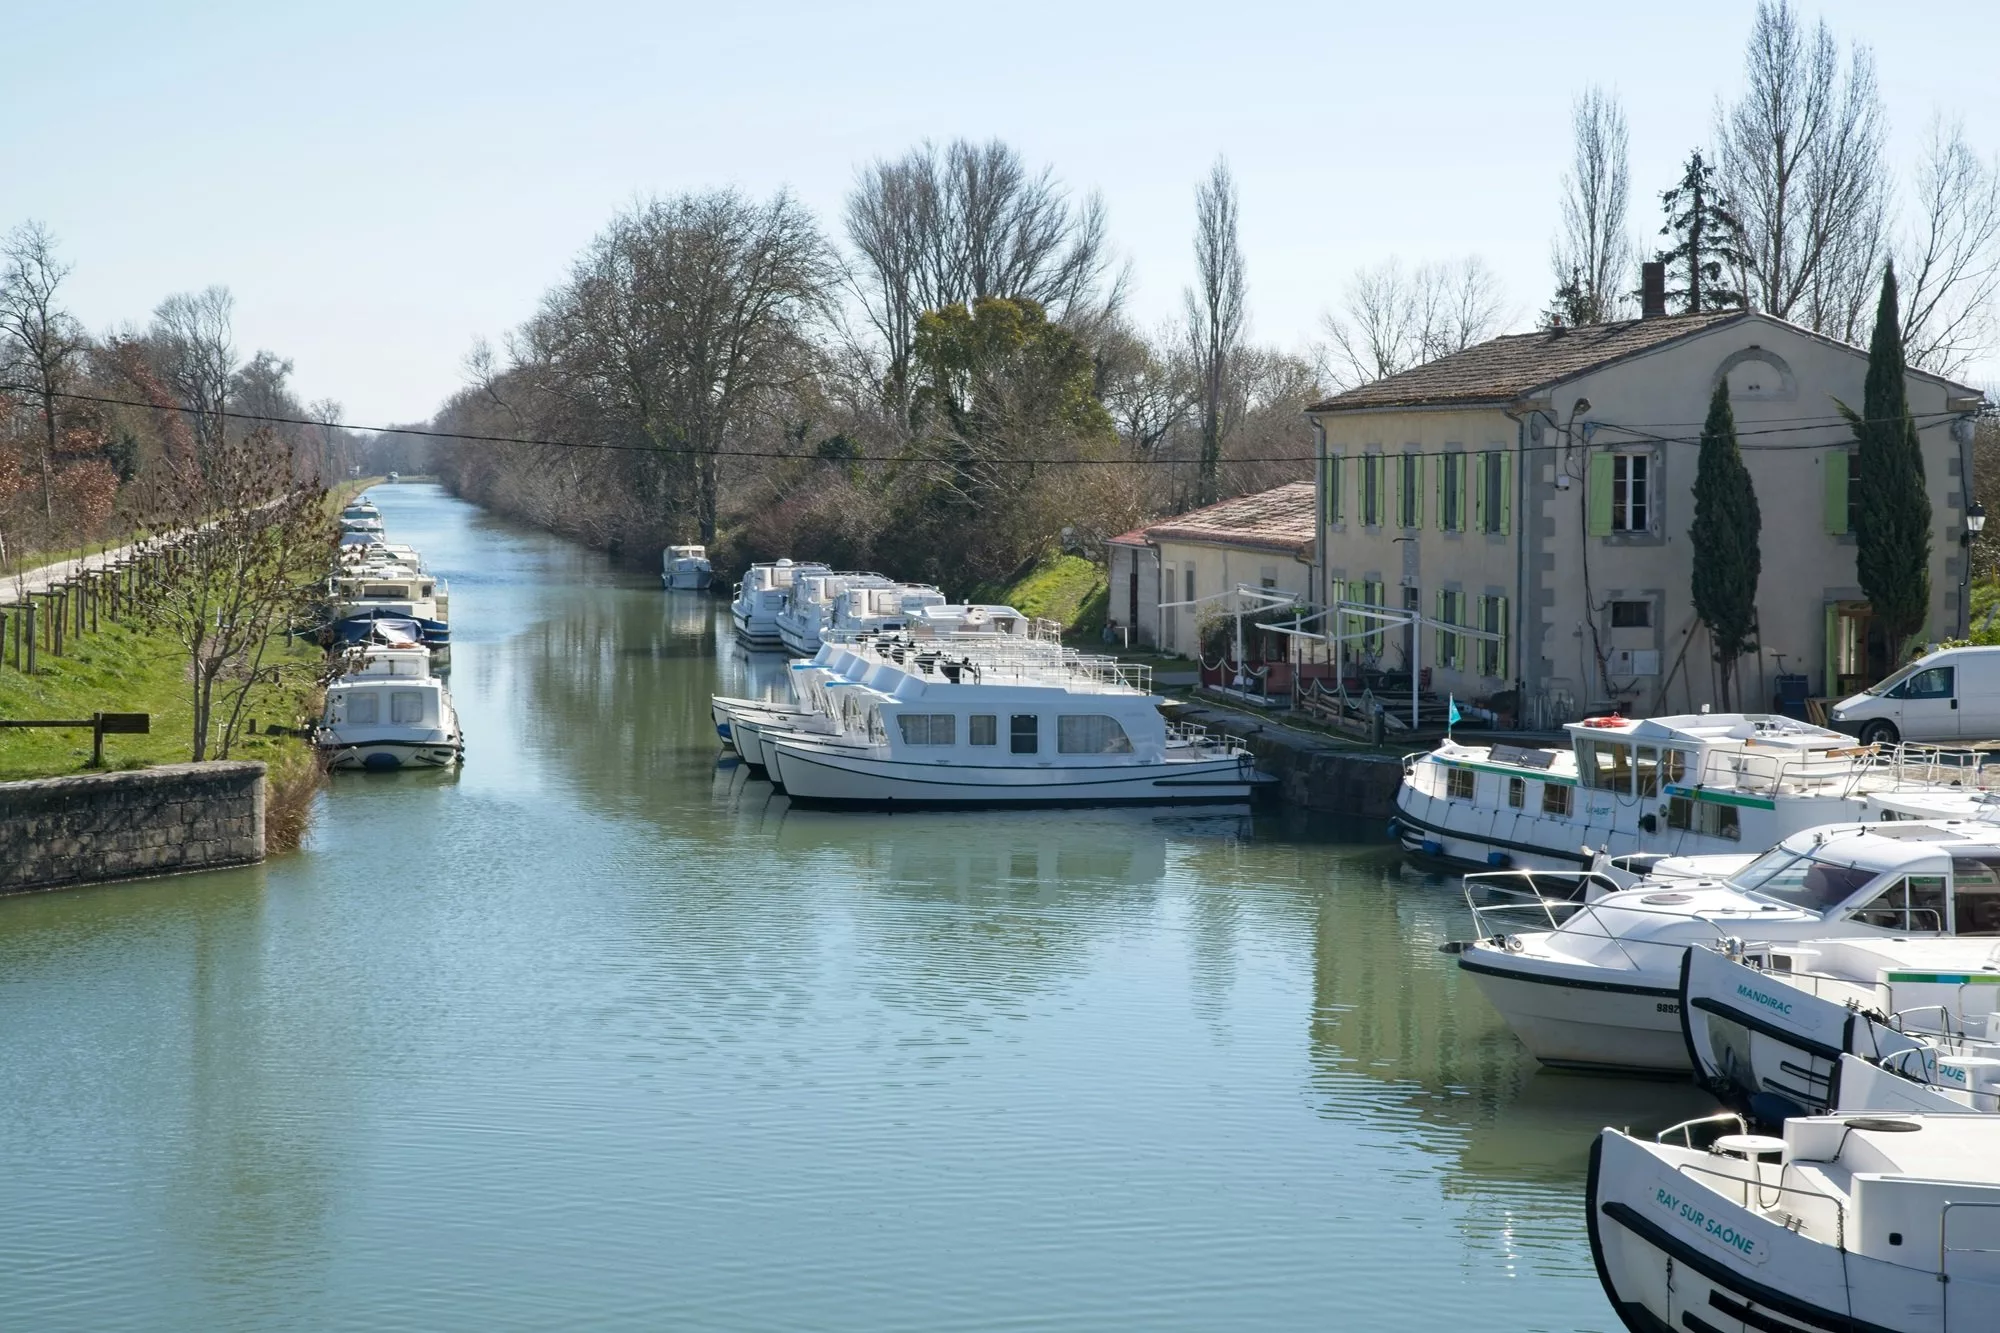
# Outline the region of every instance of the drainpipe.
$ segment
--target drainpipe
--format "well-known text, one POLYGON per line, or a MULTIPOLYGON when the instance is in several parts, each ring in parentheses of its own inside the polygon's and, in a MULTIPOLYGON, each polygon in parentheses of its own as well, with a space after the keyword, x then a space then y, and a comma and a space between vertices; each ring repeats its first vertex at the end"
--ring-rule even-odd
POLYGON ((1959 448, 1961 491, 1961 543, 1957 638, 1969 638, 1972 553, 1970 531, 1965 526, 1965 517, 1970 514, 1975 501, 1973 444, 1975 437, 1975 421, 1971 415, 1953 418, 1951 425, 1952 438, 1959 448))
POLYGON ((1323 424, 1317 416, 1308 417, 1315 439, 1315 532, 1318 538, 1315 543, 1315 557, 1316 571, 1321 593, 1320 603, 1323 609, 1331 605, 1329 542, 1330 534, 1326 521, 1325 497, 1322 492, 1326 476, 1327 442, 1323 424))

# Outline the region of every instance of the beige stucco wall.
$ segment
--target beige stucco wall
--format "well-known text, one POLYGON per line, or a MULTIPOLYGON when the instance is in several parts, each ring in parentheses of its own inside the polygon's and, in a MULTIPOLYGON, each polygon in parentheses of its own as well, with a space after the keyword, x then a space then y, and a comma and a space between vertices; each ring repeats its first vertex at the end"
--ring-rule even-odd
MULTIPOLYGON (((1276 589, 1310 602, 1314 597, 1313 563, 1288 552, 1259 547, 1163 540, 1157 543, 1164 590, 1160 602, 1171 603, 1211 597, 1242 585, 1258 589, 1268 577, 1276 589), (1187 572, 1194 570, 1194 599, 1188 598, 1187 572)), ((1198 618, 1223 614, 1221 603, 1211 603, 1209 607, 1164 607, 1160 613, 1162 650, 1190 657, 1198 655, 1198 618)))
MULTIPOLYGON (((1400 608, 1405 588, 1416 588, 1424 615, 1434 615, 1438 590, 1464 593, 1471 608, 1481 596, 1506 597, 1511 620, 1518 604, 1517 553, 1518 503, 1510 504, 1505 532, 1478 531, 1470 504, 1460 529, 1445 530, 1439 510, 1438 476, 1446 453, 1462 453, 1475 477, 1477 455, 1490 450, 1514 457, 1521 428, 1497 407, 1439 411, 1395 411, 1328 414, 1321 418, 1328 455, 1340 461, 1343 492, 1339 521, 1329 523, 1324 496, 1320 504, 1321 548, 1327 552, 1316 600, 1324 603, 1337 595, 1340 587, 1365 582, 1381 583, 1386 603, 1400 608), (1398 458, 1409 451, 1424 454, 1420 522, 1414 529, 1401 525, 1398 507, 1398 458), (1378 453, 1384 456, 1384 522, 1373 526, 1364 523, 1362 458, 1378 453)), ((1479 676, 1477 656, 1467 649, 1467 670, 1437 668, 1435 635, 1426 635, 1420 665, 1433 668, 1433 688, 1468 698, 1505 688, 1504 678, 1479 676)), ((1399 669, 1406 664, 1402 635, 1387 634, 1381 664, 1399 669)), ((1518 480, 1509 472, 1509 490, 1518 493, 1518 480)))
MULTIPOLYGON (((1592 404, 1578 419, 1594 449, 1650 447, 1661 471, 1655 483, 1662 507, 1648 535, 1586 537, 1588 486, 1580 450, 1566 458, 1576 478, 1568 492, 1555 490, 1556 469, 1565 459, 1559 435, 1542 423, 1528 497, 1539 521, 1531 540, 1542 689, 1571 698, 1581 712, 1622 699, 1642 715, 1684 711, 1720 702, 1706 634, 1695 628, 1690 583, 1697 554, 1689 540, 1700 428, 1717 378, 1727 372, 1740 445, 1760 502, 1762 567, 1758 603, 1763 655, 1743 658, 1739 709, 1766 710, 1780 652, 1787 671, 1806 673, 1814 693, 1825 693, 1827 603, 1860 599, 1853 536, 1829 534, 1826 518, 1827 467, 1853 445, 1851 430, 1839 419, 1836 399, 1859 409, 1863 400, 1866 353, 1819 339, 1775 320, 1743 321, 1577 378, 1552 395, 1558 421, 1579 396, 1592 404), (1609 693, 1592 665, 1592 625, 1604 646, 1658 649, 1659 676, 1613 676, 1609 693), (1604 607, 1613 599, 1654 599, 1654 625, 1647 631, 1610 631, 1604 607)), ((1960 449, 1945 415, 1947 386, 1912 375, 1907 388, 1923 447, 1933 516, 1931 637, 1958 632, 1964 501, 1960 449)))
MULTIPOLYGON (((1318 415, 1327 453, 1343 459, 1341 518, 1330 524, 1322 494, 1320 549, 1327 552, 1314 599, 1325 601, 1337 584, 1376 580, 1392 604, 1414 583, 1425 615, 1435 615, 1437 589, 1508 598, 1508 680, 1479 675, 1470 650, 1463 670, 1438 666, 1435 633, 1424 634, 1419 664, 1432 669, 1432 689, 1476 699, 1520 682, 1528 721, 1548 721, 1550 706, 1576 716, 1617 703, 1646 715, 1720 704, 1705 637, 1693 628, 1690 582, 1695 554, 1688 541, 1700 429, 1717 376, 1730 375, 1733 412, 1762 512, 1760 614, 1765 654, 1743 658, 1739 708, 1766 709, 1782 652, 1785 671, 1807 673, 1813 693, 1825 693, 1828 604, 1859 600, 1852 537, 1827 531, 1827 460, 1853 444, 1833 399, 1861 406, 1866 354, 1759 316, 1712 330, 1559 384, 1531 411, 1523 404, 1443 410, 1395 409, 1318 415), (1437 514, 1436 454, 1509 450, 1514 496, 1507 533, 1444 530, 1437 514), (1618 448, 1648 449, 1655 468, 1655 518, 1644 534, 1588 537, 1589 455, 1618 448), (1422 524, 1409 530, 1397 523, 1394 458, 1408 449, 1427 453, 1422 524), (1357 457, 1377 450, 1387 456, 1384 524, 1363 525, 1357 457), (1594 663, 1600 649, 1609 658, 1623 649, 1658 658, 1656 675, 1617 675, 1609 691, 1594 663), (1612 629, 1611 601, 1650 601, 1650 627, 1612 629), (1566 449, 1561 429, 1578 399, 1588 399, 1566 449), (1567 491, 1555 487, 1559 467, 1574 477, 1567 491)), ((1913 374, 1908 391, 1924 449, 1934 520, 1931 637, 1958 632, 1964 510, 1961 455, 1945 400, 1964 392, 1913 374)), ((1405 665, 1400 635, 1391 634, 1381 659, 1386 667, 1405 665)))

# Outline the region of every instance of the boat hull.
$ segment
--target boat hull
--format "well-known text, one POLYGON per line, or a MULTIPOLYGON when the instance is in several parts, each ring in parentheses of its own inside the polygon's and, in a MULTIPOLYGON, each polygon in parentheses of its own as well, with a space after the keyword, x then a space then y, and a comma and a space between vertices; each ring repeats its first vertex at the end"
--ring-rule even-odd
POLYGON ((703 591, 708 589, 712 582, 712 570, 676 570, 662 574, 665 589, 680 591, 703 591))
POLYGON ((783 643, 774 617, 747 614, 739 607, 732 612, 736 635, 745 645, 755 649, 783 649, 783 643))
POLYGON ((1636 972, 1623 981, 1603 980, 1517 965, 1504 951, 1474 946, 1460 954, 1459 965, 1538 1061, 1554 1067, 1665 1076, 1687 1074, 1691 1066, 1680 1023, 1678 988, 1663 979, 1636 972))
POLYGON ((1592 1256, 1601 1284, 1619 1318, 1630 1333, 1664 1333, 1723 1328, 1853 1330, 1857 1333, 1910 1333, 1990 1327, 1995 1287, 1971 1274, 1954 1274, 1946 1285, 1932 1269, 1888 1263, 1790 1230, 1767 1214, 1744 1207, 1738 1199, 1756 1187, 1726 1178, 1752 1169, 1742 1160, 1690 1153, 1683 1169, 1616 1131, 1605 1130, 1592 1146, 1586 1185, 1586 1219, 1592 1256))
POLYGON ((888 760, 834 746, 817 746, 766 737, 767 750, 775 750, 784 789, 796 803, 832 807, 914 809, 1242 803, 1249 799, 1261 779, 1241 758, 1059 769, 1036 767, 979 767, 888 760))
POLYGON ((339 770, 391 771, 403 768, 441 768, 456 764, 462 757, 462 748, 451 744, 428 741, 384 741, 375 741, 319 745, 330 769, 339 770))

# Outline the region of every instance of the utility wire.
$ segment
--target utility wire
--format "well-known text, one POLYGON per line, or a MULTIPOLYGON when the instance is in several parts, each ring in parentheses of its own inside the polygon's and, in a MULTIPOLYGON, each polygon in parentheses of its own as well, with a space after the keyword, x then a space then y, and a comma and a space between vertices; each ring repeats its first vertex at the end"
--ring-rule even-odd
MULTIPOLYGON (((271 425, 279 424, 372 434, 413 436, 426 439, 548 448, 563 448, 662 455, 851 463, 943 463, 951 460, 927 454, 887 454, 827 455, 766 450, 734 449, 703 450, 691 448, 484 434, 415 427, 372 427, 333 421, 194 408, 179 404, 61 391, 47 396, 86 403, 208 416, 271 425)), ((1119 458, 1001 458, 973 460, 974 465, 1121 466, 1143 465, 1190 466, 1195 460, 1131 456, 1119 458)), ((1777 418, 1794 424, 1736 431, 1739 438, 1825 430, 1844 422, 1844 418, 1777 418)), ((1591 421, 1592 432, 1610 430, 1654 443, 1699 443, 1700 434, 1680 436, 1661 435, 1606 421, 1591 421)), ((1387 458, 1464 456, 1496 450, 1383 450, 1380 456, 1387 458)), ((1228 465, 1314 462, 1315 454, 1223 458, 1228 465)), ((1562 441, 1520 447, 1522 453, 1563 452, 1602 446, 1562 441)), ((1774 451, 1839 447, 1816 443, 1748 444, 1746 451, 1774 451)), ((0 390, 42 397, 44 391, 34 386, 0 383, 0 390)), ((1912 414, 1912 420, 1932 425, 1929 419, 1965 416, 1961 411, 1912 414)), ((1864 425, 1893 423, 1864 421, 1864 425)), ((1504 446, 1497 452, 1516 452, 1504 446)))

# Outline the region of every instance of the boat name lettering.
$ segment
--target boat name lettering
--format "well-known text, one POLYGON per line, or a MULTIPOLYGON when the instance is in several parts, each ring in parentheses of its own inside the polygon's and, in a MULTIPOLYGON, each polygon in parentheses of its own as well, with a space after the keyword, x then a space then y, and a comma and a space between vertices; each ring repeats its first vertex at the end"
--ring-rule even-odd
POLYGON ((1746 984, 1738 983, 1737 994, 1782 1014, 1790 1015, 1793 1008, 1792 1003, 1753 988, 1746 984))
POLYGON ((1940 1063, 1937 1067, 1937 1072, 1959 1083, 1967 1083, 1967 1073, 1961 1068, 1940 1063))
POLYGON ((1763 1256, 1759 1252, 1755 1239, 1742 1233, 1723 1219, 1708 1216, 1700 1208, 1679 1198, 1664 1188, 1656 1189, 1656 1203, 1674 1215, 1681 1221, 1696 1228, 1708 1238, 1746 1258, 1761 1262, 1763 1256))
POLYGON ((1678 1015, 1681 1011, 1679 1002, 1656 1002, 1656 1013, 1678 1015))

